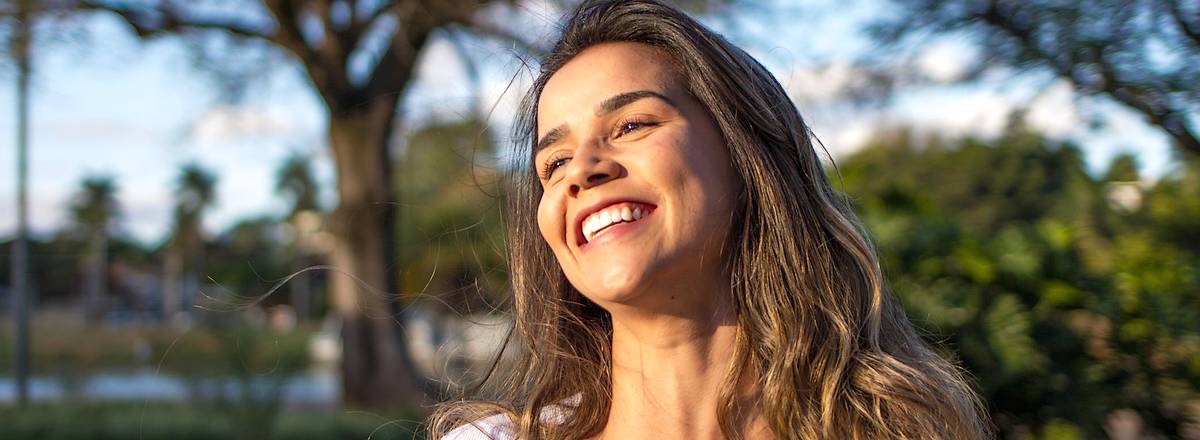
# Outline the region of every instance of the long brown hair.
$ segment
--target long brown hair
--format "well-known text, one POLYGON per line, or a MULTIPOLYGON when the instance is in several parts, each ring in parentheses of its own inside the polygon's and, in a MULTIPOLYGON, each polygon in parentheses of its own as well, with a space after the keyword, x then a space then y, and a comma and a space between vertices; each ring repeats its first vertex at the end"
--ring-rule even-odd
MULTIPOLYGON (((725 404, 718 411, 724 436, 738 439, 746 418, 757 413, 777 438, 885 438, 970 439, 991 437, 980 403, 960 371, 923 342, 884 283, 875 252, 848 205, 829 184, 812 141, 813 135, 777 80, 753 58, 679 10, 655 0, 586 1, 569 16, 559 40, 541 64, 540 73, 526 97, 515 128, 521 157, 529 161, 533 154, 538 98, 549 77, 581 51, 604 42, 634 42, 652 46, 666 54, 689 92, 709 110, 724 139, 742 189, 736 207, 727 266, 737 324, 735 359, 719 392, 725 404), (736 397, 745 378, 753 378, 758 399, 750 403, 736 397)), ((611 322, 609 314, 571 286, 539 232, 535 216, 542 189, 531 164, 525 161, 511 174, 506 215, 514 321, 510 342, 519 344, 515 369, 506 375, 487 375, 500 392, 489 400, 461 400, 443 404, 431 419, 428 432, 435 440, 452 428, 490 414, 508 414, 519 438, 552 439, 590 437, 604 428, 611 402, 611 322), (569 402, 568 416, 552 420, 542 415, 544 409, 569 402)))

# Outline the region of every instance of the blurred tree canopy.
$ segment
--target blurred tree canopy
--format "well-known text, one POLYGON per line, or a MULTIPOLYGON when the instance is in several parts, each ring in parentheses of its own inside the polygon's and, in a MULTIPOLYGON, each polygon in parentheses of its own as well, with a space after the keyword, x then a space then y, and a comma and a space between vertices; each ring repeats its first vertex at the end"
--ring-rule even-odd
POLYGON ((949 34, 964 35, 973 41, 980 55, 966 70, 977 74, 992 66, 1003 65, 1021 69, 1043 68, 1068 81, 1081 93, 1109 97, 1146 118, 1149 123, 1164 130, 1180 150, 1200 155, 1197 113, 1200 107, 1200 19, 1200 3, 1189 0, 1101 0, 1075 1, 1037 0, 892 0, 893 13, 885 14, 874 24, 872 32, 876 41, 889 49, 901 44, 928 42, 929 38, 949 34))
POLYGON ((276 173, 276 191, 282 194, 289 199, 290 207, 286 217, 291 218, 305 211, 321 211, 318 200, 317 200, 319 188, 310 166, 311 158, 294 152, 285 160, 276 173))
POLYGON ((215 204, 217 176, 194 162, 181 167, 174 193, 176 200, 173 216, 173 226, 168 240, 164 245, 164 255, 163 317, 170 318, 177 313, 189 310, 194 303, 200 287, 200 274, 204 273, 205 253, 205 240, 203 228, 204 213, 215 204))
POLYGON ((197 65, 216 74, 232 99, 274 65, 298 65, 328 111, 328 142, 335 163, 338 203, 328 223, 330 263, 348 275, 330 278, 331 304, 342 325, 342 391, 346 403, 385 406, 422 401, 424 394, 394 319, 369 319, 368 315, 392 316, 399 306, 392 300, 398 289, 398 276, 391 266, 396 259, 394 169, 389 146, 398 120, 398 107, 427 44, 440 33, 473 35, 482 38, 496 38, 527 48, 534 44, 496 18, 511 15, 512 1, 485 2, 470 0, 428 2, 413 0, 366 2, 340 0, 319 2, 283 0, 179 2, 167 0, 128 2, 105 0, 64 0, 53 7, 81 12, 102 12, 120 17, 140 38, 183 37, 195 48, 197 65))
POLYGON ((78 192, 71 203, 72 220, 77 231, 87 242, 85 254, 81 266, 85 275, 84 286, 84 294, 88 318, 94 322, 102 316, 103 300, 107 297, 108 285, 108 255, 109 239, 121 211, 116 197, 117 189, 114 179, 109 176, 92 176, 84 179, 78 192))
POLYGON ((1195 160, 1150 185, 1130 181, 1137 169, 1130 157, 1117 157, 1107 178, 1092 178, 1085 170, 1078 148, 1014 126, 995 140, 919 138, 904 129, 878 136, 869 146, 842 160, 833 180, 841 182, 879 245, 884 272, 915 323, 958 358, 977 380, 1003 437, 1031 434, 1036 438, 1102 438, 1115 411, 1135 410, 1149 432, 1178 437, 1189 420, 1194 424, 1200 395, 1200 247, 1200 167, 1195 160), (1121 196, 1131 189, 1135 197, 1121 196))
POLYGON ((461 121, 432 123, 419 128, 406 137, 402 154, 398 156, 396 187, 402 209, 396 226, 400 249, 397 260, 405 267, 400 280, 401 292, 413 298, 433 299, 441 305, 440 310, 459 314, 484 313, 507 295, 507 275, 499 194, 501 187, 494 140, 483 121, 470 118, 461 121))

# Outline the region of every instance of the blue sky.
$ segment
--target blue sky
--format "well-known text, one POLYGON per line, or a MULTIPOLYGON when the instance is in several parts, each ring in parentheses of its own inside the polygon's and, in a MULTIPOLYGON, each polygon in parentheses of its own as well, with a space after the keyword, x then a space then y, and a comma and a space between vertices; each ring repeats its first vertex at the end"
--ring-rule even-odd
MULTIPOLYGON (((292 151, 311 155, 319 178, 325 185, 327 206, 334 204, 332 167, 324 144, 324 108, 293 66, 280 65, 236 105, 220 104, 211 79, 191 67, 188 52, 177 42, 138 43, 114 18, 89 20, 90 42, 84 45, 55 44, 43 47, 34 84, 30 181, 31 220, 35 232, 46 233, 64 225, 70 198, 84 176, 102 174, 116 177, 124 212, 123 229, 145 243, 158 243, 169 226, 173 185, 181 164, 194 161, 217 173, 219 180, 217 203, 205 223, 210 232, 219 231, 238 219, 282 213, 285 204, 273 191, 275 169, 292 151)), ((804 27, 786 14, 763 21, 758 15, 712 23, 720 29, 739 29, 730 35, 772 70, 789 91, 818 136, 835 155, 851 151, 876 128, 903 124, 945 133, 991 135, 1000 131, 1011 109, 1029 107, 1029 123, 1055 137, 1076 140, 1084 149, 1090 168, 1100 170, 1117 152, 1134 151, 1147 175, 1156 176, 1169 171, 1171 160, 1166 137, 1130 112, 1106 100, 1076 96, 1067 85, 1033 75, 997 75, 996 80, 964 86, 930 85, 903 90, 888 106, 863 108, 845 104, 836 93, 854 82, 854 71, 848 61, 867 44, 856 27, 863 18, 879 11, 871 0, 850 0, 835 4, 865 6, 846 14, 829 2, 812 4, 796 15, 806 21, 804 27), (1087 129, 1089 118, 1106 122, 1100 131, 1087 129)), ((419 74, 403 106, 410 127, 418 121, 464 114, 473 105, 498 108, 492 122, 502 131, 520 93, 529 82, 515 56, 495 45, 477 44, 483 75, 482 99, 472 102, 461 65, 448 43, 436 39, 425 53, 419 74), (503 96, 504 86, 516 75, 515 87, 503 96)), ((0 70, 0 140, 0 236, 11 235, 15 222, 15 100, 12 70, 0 70)), ((935 78, 951 79, 971 50, 963 42, 949 41, 917 55, 922 71, 935 78)), ((548 36, 554 11, 532 7, 526 20, 535 35, 548 36)))

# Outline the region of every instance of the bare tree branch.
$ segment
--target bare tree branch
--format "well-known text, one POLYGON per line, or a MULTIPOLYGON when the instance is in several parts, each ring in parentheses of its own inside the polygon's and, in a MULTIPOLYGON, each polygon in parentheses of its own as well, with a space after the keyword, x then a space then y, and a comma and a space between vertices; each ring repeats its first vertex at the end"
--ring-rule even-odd
POLYGON ((1066 59, 1049 52, 1040 47, 1031 25, 1017 21, 1014 14, 1009 14, 1000 9, 998 2, 992 1, 987 9, 976 15, 981 21, 1010 36, 1034 59, 1042 61, 1059 75, 1094 93, 1104 93, 1144 115, 1150 122, 1163 128, 1179 147, 1195 154, 1200 154, 1200 139, 1188 126, 1185 116, 1168 104, 1165 99, 1158 99, 1160 94, 1141 89, 1123 80, 1103 57, 1100 50, 1093 50, 1097 55, 1085 60, 1075 59, 1077 54, 1068 54, 1066 59), (1085 75, 1077 68, 1078 63, 1093 66, 1099 75, 1098 81, 1085 75))
MULTIPOLYGON (((344 30, 338 28, 333 21, 333 4, 328 0, 315 0, 306 8, 308 12, 319 18, 323 29, 324 40, 315 48, 328 60, 334 60, 343 65, 357 44, 357 40, 351 40, 344 30)), ((304 13, 303 9, 297 12, 304 13)))
POLYGON ((511 43, 519 50, 528 55, 539 55, 545 53, 548 49, 538 46, 537 44, 527 41, 519 35, 509 30, 477 18, 470 18, 459 22, 464 29, 481 36, 496 39, 502 41, 511 43))
POLYGON ((1200 46, 1200 23, 1197 23, 1200 19, 1197 15, 1200 15, 1200 12, 1192 11, 1194 15, 1190 18, 1195 21, 1190 21, 1185 17, 1185 13, 1182 9, 1180 1, 1175 1, 1169 7, 1169 12, 1173 20, 1180 29, 1182 33, 1191 39, 1194 44, 1200 46))
POLYGON ((350 87, 344 70, 339 68, 341 64, 332 63, 306 43, 300 29, 299 17, 294 2, 286 0, 265 0, 264 4, 269 12, 278 23, 279 29, 275 37, 278 44, 294 54, 301 62, 318 92, 327 103, 334 103, 337 99, 337 91, 350 87))
POLYGON ((390 11, 399 23, 399 28, 393 33, 387 48, 370 74, 363 90, 368 94, 373 95, 379 93, 398 93, 410 78, 419 53, 433 30, 442 25, 446 24, 444 8, 454 7, 451 5, 423 6, 412 3, 406 3, 401 7, 396 7, 390 11))
MULTIPOLYGON (((346 36, 346 41, 352 41, 356 47, 362 37, 370 28, 373 24, 386 15, 397 13, 398 6, 395 4, 385 4, 379 6, 368 14, 360 16, 356 13, 352 22, 345 32, 346 36)), ((357 8, 357 2, 352 2, 352 7, 357 8)))
POLYGON ((142 37, 155 37, 186 30, 215 30, 224 31, 237 36, 275 43, 280 43, 270 29, 265 29, 260 26, 231 19, 222 19, 207 17, 185 16, 181 11, 161 3, 151 8, 140 8, 94 0, 81 0, 78 5, 81 10, 104 11, 114 13, 122 18, 142 37))

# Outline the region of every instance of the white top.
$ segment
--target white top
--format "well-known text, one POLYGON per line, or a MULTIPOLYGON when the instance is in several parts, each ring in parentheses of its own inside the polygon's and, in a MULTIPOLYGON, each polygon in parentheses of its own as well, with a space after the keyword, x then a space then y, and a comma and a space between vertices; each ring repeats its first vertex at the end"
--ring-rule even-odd
MULTIPOLYGON (((458 427, 447 433, 441 440, 516 440, 516 425, 506 414, 496 414, 458 427)), ((543 407, 539 419, 544 423, 558 424, 564 422, 571 408, 579 404, 582 395, 577 394, 556 404, 543 407)))
POLYGON ((458 427, 446 434, 441 440, 516 440, 515 426, 510 418, 505 414, 496 414, 458 427))

